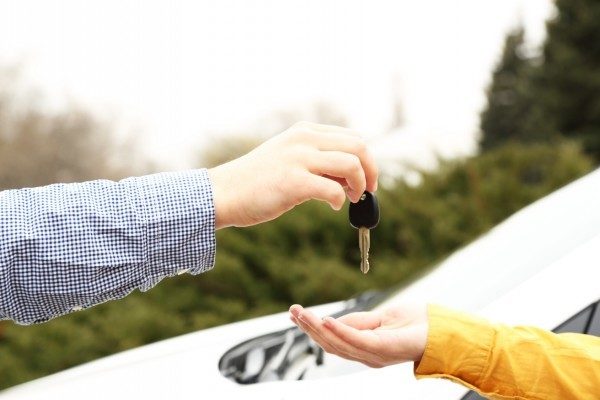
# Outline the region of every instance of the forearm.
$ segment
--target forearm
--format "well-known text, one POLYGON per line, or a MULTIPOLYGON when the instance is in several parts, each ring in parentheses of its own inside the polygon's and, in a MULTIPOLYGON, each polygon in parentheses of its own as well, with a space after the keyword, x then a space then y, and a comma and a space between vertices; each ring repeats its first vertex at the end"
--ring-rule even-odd
POLYGON ((557 334, 536 328, 524 327, 512 327, 491 324, 484 320, 435 306, 429 306, 429 333, 425 352, 415 371, 416 377, 444 377, 463 384, 492 398, 503 399, 547 399, 596 398, 600 385, 600 338, 587 335, 571 334, 557 334))
POLYGON ((127 179, 119 182, 97 181, 75 184, 61 184, 38 188, 0 192, 0 317, 12 319, 19 323, 41 322, 76 309, 123 297, 135 289, 148 290, 165 277, 185 272, 196 274, 211 268, 214 262, 215 242, 215 218, 211 186, 205 169, 174 173, 167 173, 127 179))

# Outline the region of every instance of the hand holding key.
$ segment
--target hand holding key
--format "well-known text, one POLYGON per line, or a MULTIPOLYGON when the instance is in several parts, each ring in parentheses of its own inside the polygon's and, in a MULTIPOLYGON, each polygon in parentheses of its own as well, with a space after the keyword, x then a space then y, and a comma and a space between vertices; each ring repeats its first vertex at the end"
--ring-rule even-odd
POLYGON ((375 191, 377 187, 378 170, 372 157, 366 147, 364 140, 354 131, 344 128, 303 122, 296 124, 286 131, 265 142, 247 154, 237 159, 209 170, 213 190, 217 229, 229 226, 249 226, 274 219, 311 198, 328 202, 333 209, 340 210, 347 196, 353 202, 357 202, 365 190, 375 191))

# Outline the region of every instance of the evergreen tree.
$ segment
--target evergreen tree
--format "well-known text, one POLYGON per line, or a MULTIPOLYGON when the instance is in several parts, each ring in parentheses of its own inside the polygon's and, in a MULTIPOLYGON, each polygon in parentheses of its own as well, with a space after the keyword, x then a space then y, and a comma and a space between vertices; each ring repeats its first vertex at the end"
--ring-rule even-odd
POLYGON ((556 0, 557 16, 547 24, 548 35, 543 51, 543 61, 534 78, 534 95, 542 110, 546 121, 550 123, 547 134, 555 132, 581 140, 585 151, 594 157, 595 161, 600 163, 600 2, 596 0, 556 0))
POLYGON ((510 140, 525 142, 540 141, 549 141, 561 136, 580 140, 585 151, 593 157, 596 163, 600 162, 600 23, 600 2, 596 0, 556 0, 557 14, 547 25, 547 36, 540 59, 528 59, 522 56, 523 30, 518 30, 508 35, 502 60, 494 72, 492 85, 488 91, 488 107, 482 114, 481 125, 482 134, 481 149, 487 150, 510 140))
POLYGON ((482 135, 480 143, 481 148, 485 150, 495 147, 509 140, 526 141, 522 134, 531 108, 531 102, 527 92, 528 80, 527 78, 531 68, 531 61, 525 57, 523 50, 524 40, 524 29, 520 27, 509 34, 506 38, 502 58, 493 73, 493 80, 487 91, 488 105, 481 115, 481 127, 482 135))

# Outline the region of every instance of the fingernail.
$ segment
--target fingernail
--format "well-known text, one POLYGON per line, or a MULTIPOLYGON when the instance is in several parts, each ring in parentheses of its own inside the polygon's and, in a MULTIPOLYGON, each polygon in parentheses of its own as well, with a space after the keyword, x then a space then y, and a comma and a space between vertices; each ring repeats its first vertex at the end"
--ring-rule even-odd
POLYGON ((325 317, 323 320, 325 326, 327 327, 331 327, 333 324, 333 318, 331 317, 325 317))
POLYGON ((296 305, 292 305, 289 310, 292 315, 296 317, 299 315, 300 311, 298 306, 296 305))

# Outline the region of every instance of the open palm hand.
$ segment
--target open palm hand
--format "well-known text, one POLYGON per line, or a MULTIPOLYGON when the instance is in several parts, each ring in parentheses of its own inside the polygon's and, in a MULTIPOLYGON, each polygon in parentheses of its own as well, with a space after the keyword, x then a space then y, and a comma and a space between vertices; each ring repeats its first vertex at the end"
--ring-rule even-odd
POLYGON ((408 305, 398 306, 381 311, 361 312, 348 314, 336 319, 329 317, 322 319, 317 317, 310 311, 299 305, 293 305, 290 309, 290 318, 297 325, 327 352, 351 360, 358 361, 371 367, 378 368, 393 364, 410 361, 419 361, 424 351, 427 338, 427 311, 425 305, 413 306, 408 305))

